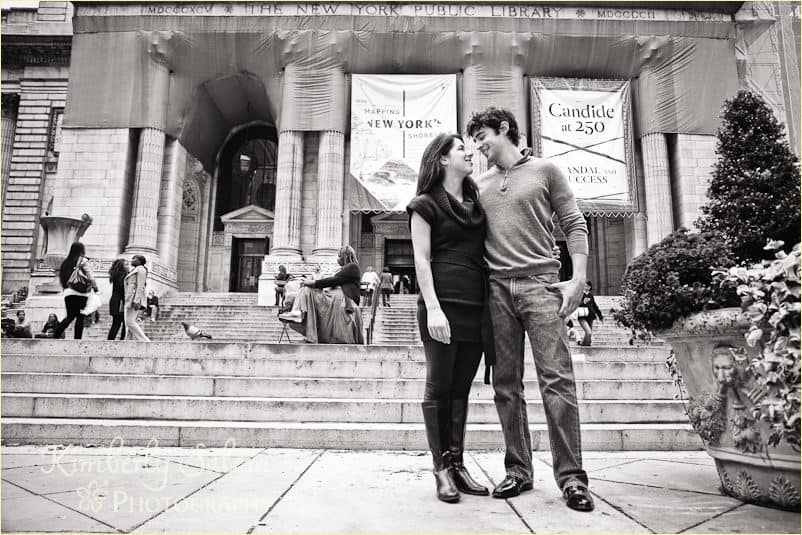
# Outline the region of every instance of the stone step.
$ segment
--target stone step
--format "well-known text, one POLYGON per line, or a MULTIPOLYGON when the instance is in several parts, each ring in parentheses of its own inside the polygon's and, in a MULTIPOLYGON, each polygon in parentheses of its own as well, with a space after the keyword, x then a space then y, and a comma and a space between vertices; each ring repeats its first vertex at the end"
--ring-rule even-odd
MULTIPOLYGON (((224 422, 212 421, 50 418, 10 418, 1 421, 3 444, 63 444, 108 446, 115 440, 127 446, 235 447, 282 447, 293 448, 369 450, 424 450, 428 448, 423 426, 417 423, 399 424, 284 422, 224 422)), ((582 424, 582 444, 585 451, 685 451, 702 449, 702 442, 688 424, 582 424)), ((500 449, 504 447, 500 425, 494 424, 468 424, 465 444, 472 450, 500 449)), ((548 451, 549 445, 546 425, 532 424, 530 428, 533 450, 548 451)))
MULTIPOLYGON (((194 396, 319 398, 326 396, 344 398, 419 399, 423 397, 425 383, 424 379, 346 379, 324 378, 305 379, 289 378, 174 375, 138 375, 126 374, 3 372, 2 377, 2 391, 6 393, 45 393, 194 396)), ((649 379, 631 380, 606 379, 577 381, 577 394, 579 399, 594 400, 628 399, 671 400, 677 391, 670 379, 662 380, 649 379)), ((493 398, 492 386, 482 384, 481 377, 477 377, 471 390, 471 399, 488 400, 493 398)), ((524 381, 528 399, 540 399, 540 391, 535 378, 524 381)))
MULTIPOLYGON (((310 378, 389 379, 423 379, 425 375, 425 363, 421 361, 387 360, 323 360, 317 359, 303 360, 293 356, 284 359, 273 357, 202 357, 167 356, 150 353, 135 357, 98 355, 94 356, 2 355, 2 369, 7 372, 137 374, 254 377, 310 378)), ((597 380, 614 379, 641 380, 666 379, 668 375, 662 363, 638 362, 595 362, 582 360, 573 362, 576 380, 597 380)), ((525 364, 525 377, 536 378, 535 365, 528 359, 525 364)), ((485 369, 480 365, 479 374, 485 369)))
MULTIPOLYGON (((244 342, 239 343, 170 341, 143 342, 131 341, 114 341, 3 339, 2 356, 4 366, 8 356, 34 356, 39 355, 48 357, 69 356, 96 356, 139 357, 151 356, 201 359, 206 358, 233 358, 248 359, 263 358, 309 360, 362 360, 371 362, 387 360, 425 362, 423 347, 414 345, 401 345, 376 347, 356 345, 338 345, 315 344, 292 345, 244 342)), ((616 361, 626 362, 639 361, 663 364, 668 351, 663 348, 640 348, 629 346, 614 347, 577 347, 572 353, 575 361, 609 362, 616 361)))
MULTIPOLYGON (((2 417, 134 419, 194 419, 228 421, 337 422, 401 423, 422 423, 421 400, 312 398, 215 397, 197 396, 161 396, 149 395, 133 396, 98 394, 3 393, 2 398, 2 417)), ((591 423, 678 423, 686 421, 682 403, 674 400, 584 400, 579 403, 580 421, 591 423)), ((495 406, 491 400, 472 400, 468 419, 472 423, 493 423, 499 421, 495 406)), ((529 400, 527 403, 530 423, 545 423, 542 400, 529 400)))

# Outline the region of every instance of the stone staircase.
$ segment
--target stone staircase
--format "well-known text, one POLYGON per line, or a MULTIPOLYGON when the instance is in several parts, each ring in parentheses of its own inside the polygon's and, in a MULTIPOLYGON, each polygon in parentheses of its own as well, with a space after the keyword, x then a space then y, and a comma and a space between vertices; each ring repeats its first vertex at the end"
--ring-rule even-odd
MULTIPOLYGON (((143 328, 152 341, 187 340, 180 322, 185 321, 202 329, 213 336, 216 341, 243 341, 277 343, 283 329, 283 324, 277 320, 278 308, 273 306, 257 306, 255 293, 182 293, 162 298, 158 322, 143 319, 143 328)), ((391 307, 377 307, 373 345, 416 345, 421 343, 416 320, 417 294, 396 294, 391 296, 391 307)), ((617 296, 597 296, 596 300, 605 318, 604 322, 594 323, 593 346, 614 347, 629 345, 630 334, 626 329, 616 326, 612 314, 612 309, 618 306, 621 298, 617 296)), ((91 340, 105 340, 111 323, 105 305, 101 310, 101 319, 84 330, 84 338, 91 340)), ((635 345, 642 347, 660 347, 664 345, 660 339, 647 342, 636 341, 635 345)), ((362 306, 363 323, 366 330, 369 324, 371 308, 362 306)), ((294 331, 288 330, 291 342, 299 343, 302 337, 294 331)), ((578 347, 574 341, 573 347, 578 347)))
MULTIPOLYGON (((159 446, 232 445, 258 447, 418 450, 426 448, 420 405, 426 372, 421 346, 365 346, 212 342, 124 342, 3 339, 2 354, 2 436, 5 444, 84 444, 109 445, 116 437, 128 445, 144 445, 155 438, 159 446)), ((689 427, 681 402, 674 399, 675 390, 664 366, 665 348, 627 347, 575 348, 574 355, 585 450, 697 450, 702 444, 689 427)), ((472 392, 467 442, 472 449, 493 449, 503 447, 491 387, 481 384, 481 367, 472 392)), ((526 386, 534 449, 545 450, 549 447, 533 362, 526 358, 526 386)))

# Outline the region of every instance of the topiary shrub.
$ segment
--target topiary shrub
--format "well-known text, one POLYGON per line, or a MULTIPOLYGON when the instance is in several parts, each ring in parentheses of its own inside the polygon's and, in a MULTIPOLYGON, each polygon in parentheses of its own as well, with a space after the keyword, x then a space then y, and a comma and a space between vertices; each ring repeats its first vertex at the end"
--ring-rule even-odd
POLYGON ((721 115, 722 121, 717 133, 718 140, 716 152, 719 157, 713 168, 706 204, 701 207, 702 216, 694 223, 701 231, 718 231, 723 235, 739 261, 758 261, 766 257, 763 248, 768 238, 783 240, 790 245, 800 241, 800 180, 798 160, 790 150, 782 126, 762 99, 751 92, 742 90, 732 99, 725 101, 721 115))
POLYGON ((670 328, 677 319, 702 310, 738 305, 740 301, 732 288, 721 288, 717 285, 712 285, 712 268, 731 266, 736 263, 732 251, 720 234, 713 232, 691 233, 685 228, 674 232, 633 260, 622 278, 623 301, 620 309, 614 311, 613 315, 618 323, 631 329, 636 337, 646 340, 658 332, 670 328))

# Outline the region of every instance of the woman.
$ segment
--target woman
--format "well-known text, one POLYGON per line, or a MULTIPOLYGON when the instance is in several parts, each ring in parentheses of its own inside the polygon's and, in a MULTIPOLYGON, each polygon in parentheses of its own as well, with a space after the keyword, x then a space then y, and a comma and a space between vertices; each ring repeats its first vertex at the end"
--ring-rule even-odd
POLYGON ((380 277, 380 283, 379 287, 382 295, 382 305, 386 307, 390 307, 390 296, 394 289, 394 283, 392 274, 390 271, 389 267, 385 266, 380 277))
POLYGON ((124 340, 126 336, 126 329, 124 323, 124 280, 129 270, 129 265, 127 260, 123 258, 118 258, 113 263, 109 270, 109 280, 112 287, 112 291, 109 303, 109 313, 112 318, 112 324, 106 340, 114 340, 121 329, 120 340, 124 340))
POLYGON ((146 290, 147 270, 145 266, 146 260, 143 255, 134 255, 131 260, 130 264, 132 269, 124 278, 124 321, 129 334, 138 340, 143 341, 150 341, 136 320, 139 310, 144 307, 146 300, 146 290))
POLYGON ((338 250, 338 264, 343 267, 331 277, 314 280, 305 280, 294 301, 291 312, 279 314, 279 319, 290 323, 293 329, 305 335, 307 343, 363 344, 362 319, 358 305, 360 294, 360 272, 353 248, 347 244, 338 250))
POLYGON ((68 326, 75 320, 74 339, 82 339, 84 324, 84 315, 80 312, 86 305, 91 291, 97 291, 97 286, 92 273, 87 264, 84 245, 80 242, 74 242, 71 246, 67 257, 61 264, 59 275, 60 282, 64 290, 64 300, 67 313, 65 318, 60 322, 55 334, 55 338, 61 338, 68 326), (77 279, 82 279, 87 282, 83 283, 77 279))
POLYGON ((285 288, 291 276, 287 272, 287 268, 283 265, 279 265, 278 272, 275 276, 275 306, 283 307, 286 293, 285 288))
POLYGON ((50 313, 47 320, 43 326, 41 335, 36 336, 39 338, 56 338, 56 335, 59 324, 59 321, 55 313, 50 313))
POLYGON ((426 384, 422 408, 427 437, 433 456, 437 495, 440 500, 451 503, 458 502, 461 492, 476 495, 488 495, 488 489, 475 482, 462 463, 470 387, 482 356, 482 315, 486 292, 486 281, 483 263, 483 250, 487 225, 485 215, 478 201, 477 186, 469 176, 473 169, 472 156, 466 149, 461 136, 453 134, 440 134, 428 146, 423 154, 417 187, 417 195, 408 205, 415 264, 420 296, 418 300, 418 322, 426 360, 426 384))
POLYGON ((603 323, 603 316, 596 302, 592 293, 592 284, 586 281, 583 296, 577 311, 577 318, 580 326, 584 332, 584 336, 582 340, 577 343, 581 346, 591 346, 592 327, 594 320, 598 318, 603 323))

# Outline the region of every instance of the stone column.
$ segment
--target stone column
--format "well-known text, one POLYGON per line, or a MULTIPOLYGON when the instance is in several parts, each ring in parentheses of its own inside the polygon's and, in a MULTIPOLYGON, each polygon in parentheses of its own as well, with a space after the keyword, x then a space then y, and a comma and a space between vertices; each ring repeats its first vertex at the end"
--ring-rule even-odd
POLYGON ((278 147, 276 204, 273 241, 270 256, 285 258, 290 261, 301 261, 300 241, 301 237, 302 179, 303 165, 304 133, 299 131, 285 131, 280 133, 278 147))
POLYGON ((665 135, 661 133, 652 133, 645 136, 641 139, 644 165, 644 178, 646 209, 647 218, 646 225, 647 245, 650 246, 660 241, 674 230, 673 223, 671 185, 669 167, 669 158, 665 135))
POLYGON ((5 207, 5 202, 6 190, 8 183, 10 171, 11 161, 17 118, 17 113, 19 101, 19 95, 15 94, 3 94, 2 97, 2 188, 2 195, 3 207, 5 207))
MULTIPOLYGON (((152 127, 141 128, 140 134, 134 185, 132 214, 130 224, 128 244, 125 249, 126 253, 158 254, 158 216, 160 199, 161 181, 166 141, 164 132, 160 129, 152 127)), ((170 80, 171 32, 153 32, 147 34, 149 63, 145 73, 145 83, 151 96, 151 102, 160 106, 148 112, 153 123, 163 125, 166 121, 167 108, 170 80)))
POLYGON ((136 252, 153 254, 157 253, 158 212, 159 204, 161 176, 165 142, 165 134, 160 130, 153 128, 143 128, 140 135, 138 156, 137 160, 132 214, 129 233, 129 242, 124 252, 129 253, 136 252))
MULTIPOLYGON (((479 66, 475 65, 468 65, 463 69, 462 84, 462 129, 466 130, 471 117, 475 111, 479 111, 484 107, 478 87, 480 83, 479 78, 479 66)), ((467 149, 473 152, 473 156, 472 160, 474 164, 473 177, 477 177, 488 170, 488 162, 486 157, 478 150, 476 145, 470 137, 466 136, 465 141, 467 149)))
POLYGON ((336 262, 336 254, 342 243, 342 226, 344 175, 344 133, 335 131, 323 131, 320 137, 318 156, 318 176, 317 221, 315 246, 312 253, 312 261, 319 262, 336 262))
POLYGON ((157 248, 161 259, 167 267, 173 270, 177 269, 179 232, 181 223, 181 214, 183 187, 186 168, 186 151, 177 139, 169 139, 166 143, 161 185, 161 195, 158 218, 157 248))

